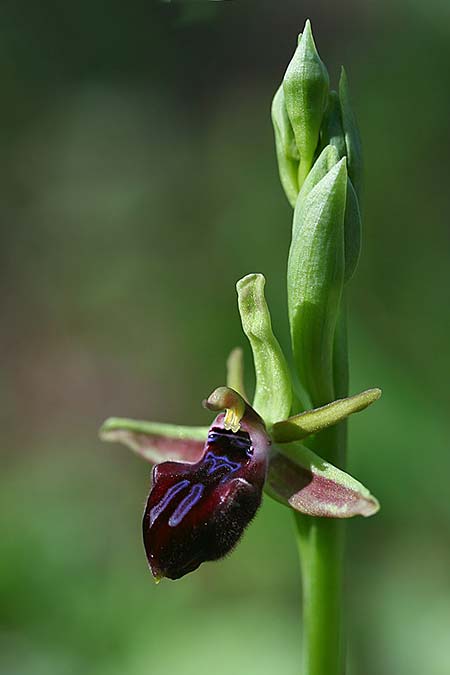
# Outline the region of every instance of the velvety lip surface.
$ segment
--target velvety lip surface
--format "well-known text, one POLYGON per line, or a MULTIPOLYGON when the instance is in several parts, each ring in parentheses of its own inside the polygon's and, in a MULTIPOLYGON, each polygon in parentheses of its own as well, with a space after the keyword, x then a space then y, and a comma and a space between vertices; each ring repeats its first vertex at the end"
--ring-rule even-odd
POLYGON ((177 579, 194 570, 204 561, 221 558, 233 548, 260 506, 267 465, 266 452, 262 453, 255 449, 249 432, 242 429, 236 433, 224 429, 221 425, 223 415, 219 416, 211 428, 200 460, 194 464, 168 461, 155 466, 153 470, 153 481, 143 520, 144 543, 149 564, 154 576, 177 579))

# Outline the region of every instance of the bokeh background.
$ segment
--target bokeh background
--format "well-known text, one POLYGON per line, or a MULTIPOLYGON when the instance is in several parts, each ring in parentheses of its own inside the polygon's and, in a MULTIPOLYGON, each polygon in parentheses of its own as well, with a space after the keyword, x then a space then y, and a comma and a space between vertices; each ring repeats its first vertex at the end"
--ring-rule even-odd
POLYGON ((200 400, 224 380, 224 362, 231 347, 243 344, 233 284, 246 272, 264 272, 276 333, 286 342, 285 270, 291 215, 277 178, 269 106, 306 17, 311 17, 319 50, 335 83, 341 62, 346 65, 364 142, 366 161, 364 251, 351 290, 351 392, 382 385, 383 400, 351 422, 350 469, 381 499, 383 509, 375 518, 348 523, 347 594, 350 672, 354 675, 447 675, 450 671, 449 233, 450 6, 446 0, 249 1, 160 3, 83 0, 76 2, 2 0, 0 7, 0 60, 1 366, 2 466, 0 477, 0 672, 5 675, 193 675, 234 673, 295 675, 300 658, 299 577, 291 514, 268 499, 237 550, 224 562, 207 565, 179 582, 153 585, 142 551, 140 518, 149 483, 149 467, 119 446, 103 445, 97 439, 98 425, 109 415, 208 424, 200 400))

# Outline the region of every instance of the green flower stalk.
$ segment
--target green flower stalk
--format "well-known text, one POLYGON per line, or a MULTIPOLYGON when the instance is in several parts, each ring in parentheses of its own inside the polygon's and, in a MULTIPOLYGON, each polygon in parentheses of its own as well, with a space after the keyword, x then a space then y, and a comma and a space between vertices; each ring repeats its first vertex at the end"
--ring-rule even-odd
MULTIPOLYGON (((298 376, 303 390, 318 409, 312 412, 303 412, 273 426, 272 433, 277 442, 296 436, 297 441, 314 428, 314 420, 320 421, 321 429, 304 441, 308 447, 319 451, 322 457, 344 468, 346 452, 346 421, 327 427, 326 416, 348 408, 353 411, 378 398, 381 392, 376 389, 348 399, 348 363, 346 286, 353 276, 360 256, 361 230, 360 200, 362 185, 362 157, 360 136, 350 102, 346 72, 342 68, 338 93, 328 89, 328 75, 318 55, 308 21, 283 81, 287 116, 293 128, 300 160, 297 197, 293 196, 293 184, 286 186, 285 157, 280 157, 279 131, 275 124, 275 137, 281 183, 294 210, 287 279, 288 301, 292 348, 298 376), (330 403, 336 397, 344 400, 330 403)), ((303 616, 303 675, 342 675, 344 668, 342 617, 343 522, 307 517, 296 514, 304 599, 303 616)), ((295 151, 289 146, 289 157, 295 156, 295 151)), ((291 442, 289 446, 294 453, 297 446, 291 442)))
POLYGON ((261 274, 249 274, 237 282, 238 306, 243 330, 253 353, 255 388, 251 397, 245 392, 242 348, 232 349, 226 365, 226 385, 217 387, 203 403, 215 416, 209 427, 158 423, 114 417, 105 421, 100 432, 102 440, 122 442, 152 466, 151 484, 143 519, 143 540, 148 564, 154 579, 178 579, 208 561, 220 559, 234 548, 259 508, 264 493, 288 508, 296 518, 303 587, 303 675, 344 675, 342 611, 343 521, 349 517, 374 515, 380 507, 376 498, 357 480, 345 472, 347 417, 368 407, 382 395, 378 388, 348 397, 348 363, 346 289, 355 272, 361 248, 360 200, 362 180, 361 143, 349 99, 346 75, 342 72, 338 93, 329 89, 329 75, 317 52, 310 25, 307 21, 292 59, 271 104, 280 181, 293 211, 292 236, 287 267, 287 292, 292 360, 275 336, 270 311, 264 295, 265 279, 261 274))

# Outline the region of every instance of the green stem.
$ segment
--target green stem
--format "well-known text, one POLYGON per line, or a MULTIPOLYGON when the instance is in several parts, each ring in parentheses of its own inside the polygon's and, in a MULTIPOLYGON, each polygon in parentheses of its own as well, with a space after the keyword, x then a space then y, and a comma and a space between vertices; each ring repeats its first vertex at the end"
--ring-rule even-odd
POLYGON ((342 572, 344 521, 335 519, 313 518, 296 514, 299 547, 302 564, 303 602, 303 648, 302 653, 303 675, 343 675, 342 605, 342 572), (305 526, 304 522, 305 518, 312 522, 305 526))
MULTIPOLYGON (((302 675, 344 675, 343 613, 343 562, 345 521, 336 519, 318 518, 295 514, 302 576, 303 600, 303 624, 302 675)), ((318 434, 315 444, 327 459, 342 465, 345 453, 345 422, 318 434)))

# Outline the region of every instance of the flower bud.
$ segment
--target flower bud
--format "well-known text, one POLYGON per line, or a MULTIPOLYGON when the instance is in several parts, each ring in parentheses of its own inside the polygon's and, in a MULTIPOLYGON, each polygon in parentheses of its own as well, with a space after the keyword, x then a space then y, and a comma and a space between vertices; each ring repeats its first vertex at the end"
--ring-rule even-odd
POLYGON ((300 187, 311 168, 318 143, 321 124, 328 100, 329 84, 329 78, 327 70, 319 56, 313 38, 309 21, 307 21, 297 48, 284 76, 283 85, 287 112, 293 129, 300 157, 299 178, 300 187))
POLYGON ((280 180, 287 198, 292 207, 295 207, 298 193, 298 179, 299 153, 295 141, 293 130, 286 110, 283 86, 281 85, 277 91, 273 99, 271 113, 274 130, 276 151, 280 180))
POLYGON ((301 383, 310 396, 314 407, 323 405, 334 399, 333 372, 333 340, 340 303, 344 278, 344 218, 346 201, 347 181, 346 161, 345 157, 331 168, 306 196, 304 200, 299 198, 294 214, 293 234, 288 261, 288 304, 292 345, 301 383))

